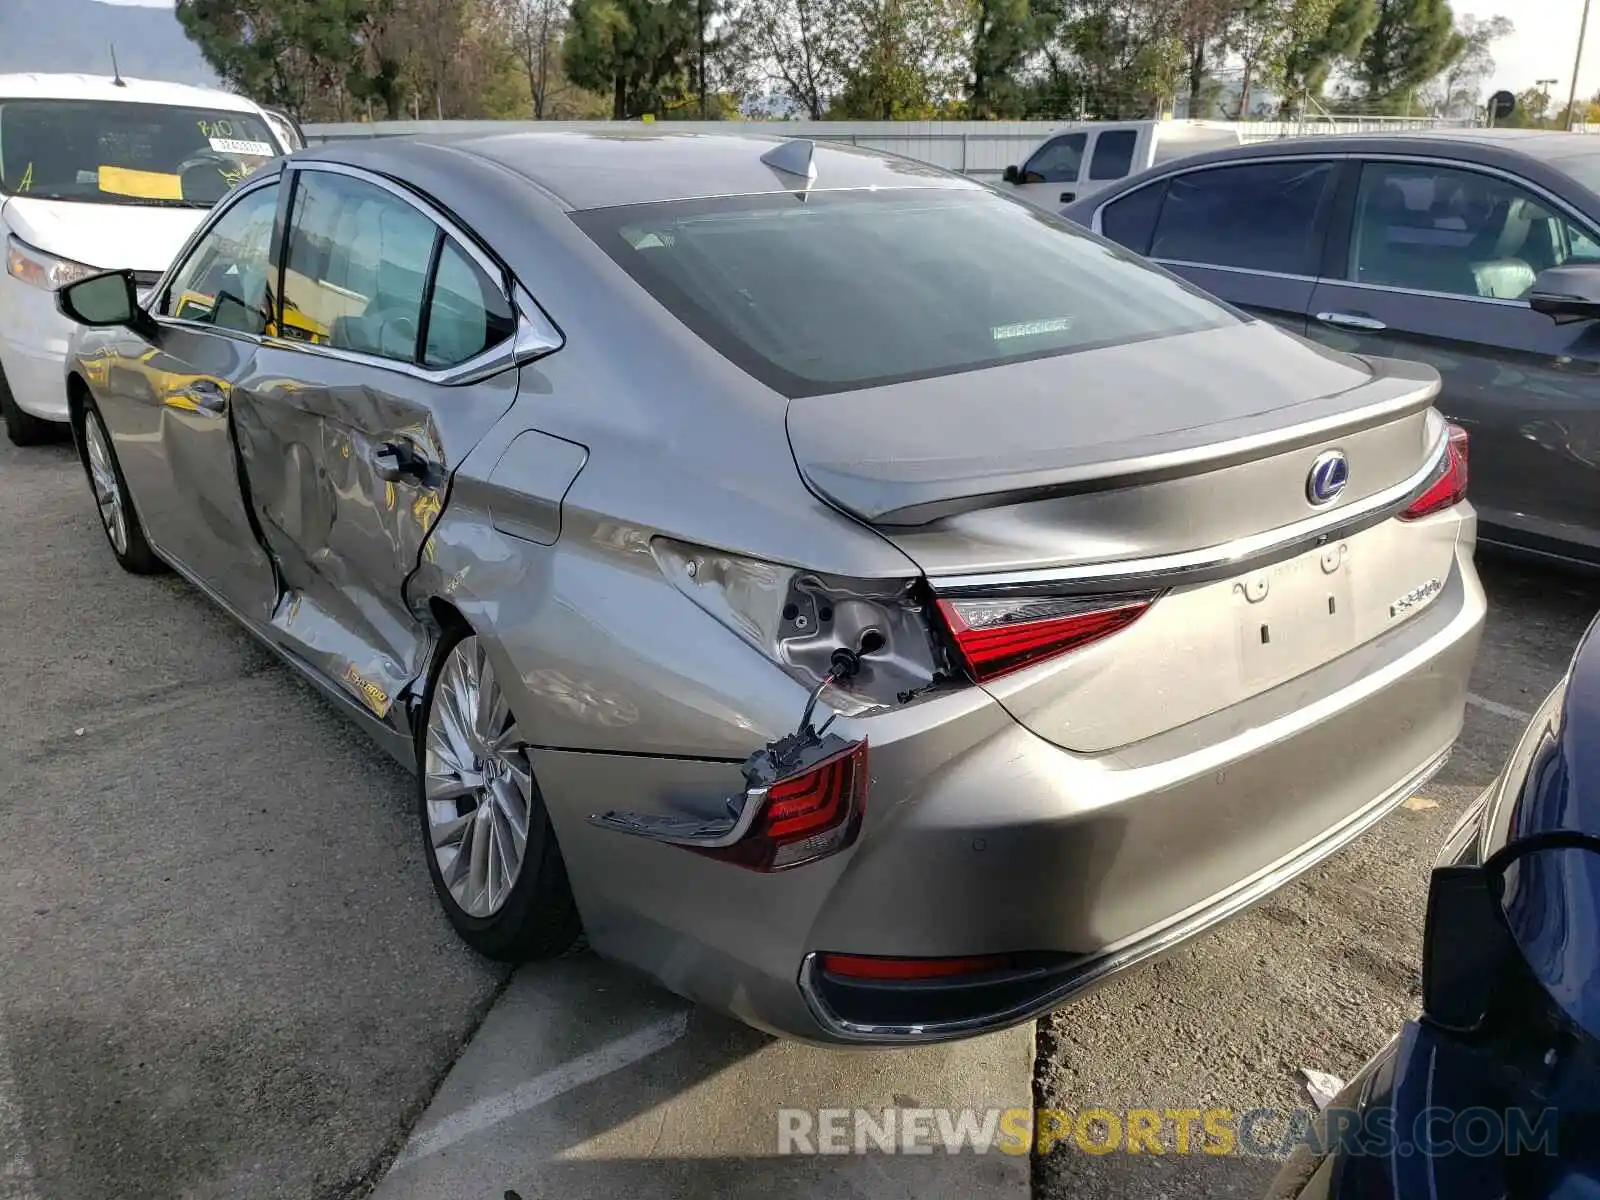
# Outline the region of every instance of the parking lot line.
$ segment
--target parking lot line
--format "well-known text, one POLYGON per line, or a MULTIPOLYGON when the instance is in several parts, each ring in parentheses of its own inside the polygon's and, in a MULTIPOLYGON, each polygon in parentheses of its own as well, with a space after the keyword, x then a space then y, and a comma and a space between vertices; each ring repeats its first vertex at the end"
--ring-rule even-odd
POLYGON ((1483 710, 1505 718, 1524 722, 1531 720, 1533 713, 1495 702, 1477 694, 1469 692, 1466 697, 1467 703, 1483 710))
POLYGON ((469 1107, 447 1117, 425 1133, 410 1140, 391 1168, 397 1170, 579 1087, 605 1077, 662 1050, 684 1036, 688 1026, 688 1012, 677 1012, 543 1073, 505 1093, 476 1102, 469 1107))

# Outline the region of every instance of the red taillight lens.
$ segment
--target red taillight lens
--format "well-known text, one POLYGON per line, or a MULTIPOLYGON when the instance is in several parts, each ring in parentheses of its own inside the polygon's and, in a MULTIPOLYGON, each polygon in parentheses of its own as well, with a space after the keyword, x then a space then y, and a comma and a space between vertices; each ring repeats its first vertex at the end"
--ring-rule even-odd
POLYGON ((1019 596, 1015 597, 938 599, 938 607, 974 680, 981 683, 1097 641, 1128 626, 1152 605, 1155 594, 1125 594, 1089 597, 1019 596))
POLYGON ((759 871, 770 872, 802 865, 845 849, 855 840, 864 813, 868 784, 867 742, 863 739, 802 773, 774 782, 767 789, 764 799, 754 792, 745 802, 764 805, 748 833, 733 845, 698 852, 759 871))
POLYGON ((1002 954, 966 957, 922 959, 912 958, 895 958, 825 953, 818 956, 821 968, 831 974, 858 979, 894 981, 939 978, 1005 969, 1013 965, 1011 956, 1002 954))
POLYGON ((1467 493, 1469 476, 1468 459, 1468 434, 1464 429, 1451 424, 1448 435, 1447 460, 1443 473, 1418 499, 1399 516, 1403 520, 1414 520, 1452 506, 1462 501, 1467 493))

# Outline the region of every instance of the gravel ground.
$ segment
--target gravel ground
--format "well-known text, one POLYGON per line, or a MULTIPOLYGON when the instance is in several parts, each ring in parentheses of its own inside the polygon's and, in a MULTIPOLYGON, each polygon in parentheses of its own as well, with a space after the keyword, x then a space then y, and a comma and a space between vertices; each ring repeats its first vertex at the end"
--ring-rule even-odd
POLYGON ((389 1147, 395 1147, 497 992, 502 975, 464 949, 438 912, 421 857, 409 777, 196 591, 172 577, 137 579, 116 568, 69 447, 19 450, 0 442, 0 945, 0 1200, 331 1198, 355 1192, 389 1147))
MULTIPOLYGON (((1447 767, 1420 795, 1436 807, 1402 807, 1350 847, 1252 911, 1148 969, 1132 973, 1040 1023, 1035 1089, 1041 1106, 1079 1111, 1089 1108, 1294 1108, 1309 1104, 1300 1068, 1351 1076, 1419 1009, 1421 938, 1428 869, 1451 824, 1495 775, 1523 727, 1522 720, 1477 705, 1469 707, 1464 732, 1447 767)), ((1479 565, 1492 605, 1471 691, 1494 705, 1526 712, 1536 707, 1560 676, 1600 602, 1597 581, 1486 556, 1479 565)), ((1249 1156, 1086 1154, 1067 1143, 1035 1161, 1034 1193, 1038 1200, 1257 1198, 1267 1189, 1279 1163, 1249 1156)))

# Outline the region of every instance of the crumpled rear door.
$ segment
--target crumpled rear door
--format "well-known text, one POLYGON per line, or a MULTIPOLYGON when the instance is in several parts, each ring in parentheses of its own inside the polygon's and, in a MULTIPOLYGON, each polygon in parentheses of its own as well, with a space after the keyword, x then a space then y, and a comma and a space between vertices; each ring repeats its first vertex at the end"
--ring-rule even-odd
POLYGON ((267 346, 262 352, 263 376, 237 403, 236 427, 250 501, 283 585, 271 623, 289 648, 342 686, 381 720, 424 667, 428 635, 409 609, 403 591, 448 495, 449 477, 515 399, 517 375, 513 370, 470 385, 443 386, 409 373, 267 346), (384 478, 397 460, 405 469, 397 479, 384 478))

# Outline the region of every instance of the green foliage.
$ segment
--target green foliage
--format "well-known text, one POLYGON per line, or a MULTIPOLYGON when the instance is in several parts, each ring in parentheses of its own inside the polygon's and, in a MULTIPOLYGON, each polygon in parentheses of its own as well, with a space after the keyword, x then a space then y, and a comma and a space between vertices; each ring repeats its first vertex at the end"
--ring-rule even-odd
POLYGON ((834 0, 840 47, 854 47, 854 53, 842 58, 836 68, 842 87, 826 112, 829 118, 887 120, 927 119, 935 115, 941 103, 960 90, 959 56, 964 6, 945 0, 834 0))
POLYGON ((1365 110, 1471 112, 1494 65, 1489 48, 1511 28, 1503 18, 1454 24, 1448 0, 176 0, 180 19, 215 70, 241 91, 307 118, 494 117, 733 118, 743 113, 865 119, 1134 118, 1162 115, 1177 96, 1188 96, 1191 114, 1207 115, 1221 90, 1218 66, 1240 64, 1243 95, 1229 115, 1260 111, 1269 92, 1294 112, 1319 95, 1335 70, 1357 82, 1350 103, 1365 110))
POLYGON ((1320 30, 1313 28, 1303 37, 1292 41, 1283 55, 1282 72, 1285 90, 1293 96, 1319 95, 1335 65, 1356 55, 1378 24, 1378 0, 1336 0, 1320 30))
POLYGON ((998 117, 1023 117, 1029 97, 1020 76, 1023 66, 1039 52, 1049 33, 1049 17, 1035 12, 1029 0, 968 0, 967 17, 972 36, 967 84, 967 113, 971 120, 998 117))
POLYGON ((698 45, 701 12, 711 5, 707 0, 629 0, 571 0, 569 31, 562 46, 568 76, 581 87, 612 96, 612 117, 618 119, 663 115, 669 108, 682 107, 691 93, 691 53, 698 45))
POLYGON ((1468 52, 1467 39, 1455 29, 1453 13, 1447 0, 1378 0, 1377 21, 1357 60, 1355 75, 1364 87, 1369 108, 1396 111, 1412 105, 1419 89, 1468 52))

